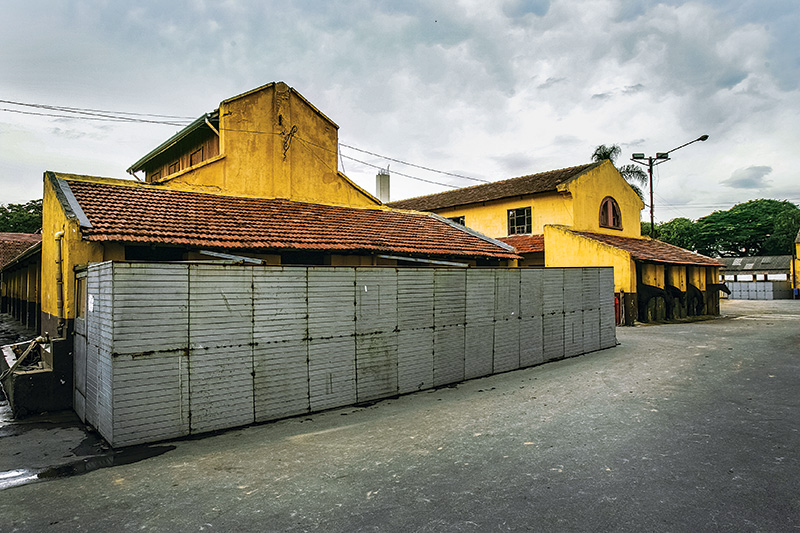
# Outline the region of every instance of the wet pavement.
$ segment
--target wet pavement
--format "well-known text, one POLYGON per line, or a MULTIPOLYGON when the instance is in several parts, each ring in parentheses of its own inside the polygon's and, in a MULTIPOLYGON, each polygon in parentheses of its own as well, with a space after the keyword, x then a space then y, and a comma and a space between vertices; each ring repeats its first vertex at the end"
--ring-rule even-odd
POLYGON ((694 323, 618 328, 619 347, 584 356, 363 406, 348 408, 112 453, 72 417, 5 424, 0 442, 0 473, 20 469, 44 474, 0 491, 0 531, 136 530, 141 531, 643 531, 800 531, 800 301, 724 302, 724 318, 694 323))

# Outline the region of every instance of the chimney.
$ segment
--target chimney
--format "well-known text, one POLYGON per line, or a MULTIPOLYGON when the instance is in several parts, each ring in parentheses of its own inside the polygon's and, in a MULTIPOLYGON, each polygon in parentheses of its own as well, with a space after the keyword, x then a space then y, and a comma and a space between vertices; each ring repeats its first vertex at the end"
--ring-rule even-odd
POLYGON ((387 169, 380 169, 376 177, 376 187, 378 199, 383 203, 388 203, 390 200, 390 177, 387 165, 387 169))

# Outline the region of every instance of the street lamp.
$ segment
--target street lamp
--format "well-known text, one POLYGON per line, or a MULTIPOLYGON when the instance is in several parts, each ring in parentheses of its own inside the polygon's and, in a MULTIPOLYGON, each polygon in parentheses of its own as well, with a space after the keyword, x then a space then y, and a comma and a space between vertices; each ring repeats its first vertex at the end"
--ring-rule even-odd
POLYGON ((650 236, 655 238, 654 223, 654 211, 653 188, 653 167, 669 160, 669 154, 679 149, 699 141, 705 141, 710 137, 707 135, 703 135, 698 138, 675 148, 667 152, 657 152, 655 156, 647 156, 643 153, 633 153, 631 160, 648 168, 650 195, 650 236))

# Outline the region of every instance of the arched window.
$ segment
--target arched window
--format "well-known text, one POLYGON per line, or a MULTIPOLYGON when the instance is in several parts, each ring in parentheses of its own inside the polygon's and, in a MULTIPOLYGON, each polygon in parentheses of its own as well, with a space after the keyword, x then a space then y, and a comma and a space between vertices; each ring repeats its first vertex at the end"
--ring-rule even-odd
POLYGON ((611 197, 605 197, 601 203, 599 217, 599 226, 615 229, 622 229, 621 213, 617 202, 611 197))

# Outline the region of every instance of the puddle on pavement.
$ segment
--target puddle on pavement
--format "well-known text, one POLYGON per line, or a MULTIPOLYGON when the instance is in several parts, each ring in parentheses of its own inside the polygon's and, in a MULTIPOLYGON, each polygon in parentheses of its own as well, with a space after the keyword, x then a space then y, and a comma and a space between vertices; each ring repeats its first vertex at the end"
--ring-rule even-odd
POLYGON ((114 451, 110 451, 103 455, 92 456, 65 464, 41 470, 16 469, 0 473, 0 491, 9 488, 36 482, 70 477, 85 474, 99 469, 130 464, 161 455, 176 448, 174 445, 163 445, 159 446, 137 446, 114 451))

